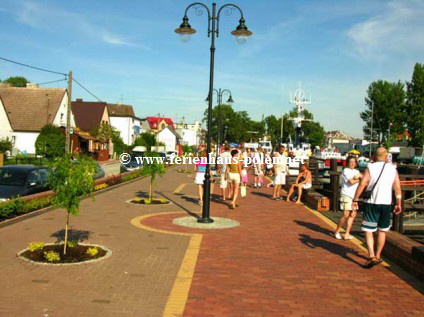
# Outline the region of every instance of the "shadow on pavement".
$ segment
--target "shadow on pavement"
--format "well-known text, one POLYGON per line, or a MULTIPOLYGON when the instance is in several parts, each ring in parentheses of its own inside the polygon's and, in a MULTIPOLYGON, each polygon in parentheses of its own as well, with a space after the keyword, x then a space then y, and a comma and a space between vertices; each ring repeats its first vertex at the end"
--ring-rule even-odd
POLYGON ((147 192, 138 191, 137 193, 136 191, 136 196, 142 198, 149 198, 149 193, 147 192))
POLYGON ((304 234, 299 234, 300 238, 299 239, 302 243, 311 248, 322 248, 349 261, 350 261, 362 267, 363 264, 350 257, 349 254, 366 260, 367 258, 355 250, 351 248, 338 244, 330 242, 325 240, 312 238, 308 235, 304 234))
MULTIPOLYGON (((89 239, 91 233, 90 231, 69 229, 71 230, 68 230, 68 241, 73 240, 80 242, 82 242, 89 239)), ((56 243, 59 243, 64 242, 65 234, 65 228, 61 230, 56 232, 51 235, 51 236, 57 238, 56 243)))
POLYGON ((263 192, 259 192, 253 191, 255 192, 250 192, 250 194, 251 194, 267 198, 271 198, 272 196, 271 194, 261 193, 263 192))
POLYGON ((325 234, 331 236, 333 236, 333 232, 316 224, 308 222, 306 222, 298 220, 294 220, 294 222, 311 230, 325 234))
POLYGON ((184 210, 185 211, 190 215, 196 218, 196 219, 200 219, 201 217, 198 215, 189 210, 174 200, 170 197, 160 192, 156 192, 173 203, 177 206, 184 210))

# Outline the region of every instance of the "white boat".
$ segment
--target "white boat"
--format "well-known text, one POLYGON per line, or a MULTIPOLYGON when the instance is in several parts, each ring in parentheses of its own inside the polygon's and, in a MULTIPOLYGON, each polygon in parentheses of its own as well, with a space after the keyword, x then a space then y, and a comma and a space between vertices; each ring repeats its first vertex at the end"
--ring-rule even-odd
POLYGON ((314 151, 314 152, 313 156, 317 159, 325 161, 324 162, 326 167, 330 167, 330 166, 331 159, 337 159, 337 162, 343 165, 345 161, 346 157, 342 155, 341 154, 336 147, 327 147, 320 149, 318 146, 314 151))

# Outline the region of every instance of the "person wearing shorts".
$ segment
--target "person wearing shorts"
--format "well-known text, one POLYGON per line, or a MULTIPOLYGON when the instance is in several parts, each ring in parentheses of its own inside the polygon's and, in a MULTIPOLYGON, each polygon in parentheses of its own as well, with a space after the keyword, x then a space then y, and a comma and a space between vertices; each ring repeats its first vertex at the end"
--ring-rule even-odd
POLYGON ((281 145, 278 150, 279 151, 274 154, 273 160, 274 178, 273 182, 274 182, 273 200, 281 200, 280 193, 281 186, 286 184, 286 177, 288 174, 288 169, 287 158, 285 155, 285 147, 281 145))
POLYGON ((296 203, 297 204, 301 204, 301 200, 303 189, 308 189, 312 188, 312 175, 306 163, 300 165, 300 172, 297 178, 296 179, 295 184, 292 185, 287 196, 287 201, 290 201, 290 198, 294 192, 296 188, 298 192, 298 197, 296 203))
POLYGON ((199 158, 199 162, 195 165, 195 170, 196 174, 194 183, 198 185, 199 201, 199 205, 202 206, 203 204, 203 187, 205 178, 206 166, 206 159, 207 159, 205 150, 200 154, 199 158))
POLYGON ((232 150, 231 153, 232 158, 231 163, 227 165, 226 174, 226 180, 230 183, 230 187, 231 187, 230 191, 233 195, 232 200, 230 205, 230 209, 235 209, 236 207, 236 202, 238 195, 239 188, 241 180, 242 162, 239 158, 239 151, 237 150, 232 150))
POLYGON ((363 268, 370 268, 382 262, 381 254, 386 240, 386 232, 391 228, 391 216, 393 211, 396 214, 400 214, 402 210, 401 203, 402 197, 399 177, 397 171, 396 166, 387 162, 388 151, 383 147, 379 147, 375 154, 375 162, 369 165, 365 172, 360 184, 356 190, 352 205, 352 210, 358 210, 358 199, 367 186, 367 190, 372 190, 371 198, 367 199, 364 203, 363 217, 361 229, 365 232, 366 239, 369 257, 365 263, 363 268), (394 190, 396 195, 396 204, 394 209, 392 205, 392 190, 394 190), (376 245, 376 250, 374 250, 374 232, 378 232, 378 237, 376 245))
POLYGON ((342 239, 340 231, 345 222, 347 221, 346 234, 345 232, 344 239, 346 240, 350 240, 354 237, 350 235, 350 231, 357 213, 356 211, 352 210, 352 204, 355 193, 360 181, 362 177, 361 173, 356 168, 358 164, 355 156, 348 156, 346 160, 346 168, 344 168, 341 177, 342 184, 340 200, 340 209, 345 213, 340 219, 337 227, 334 233, 335 239, 342 239))
POLYGON ((254 176, 255 174, 254 181, 254 187, 256 188, 260 188, 263 182, 263 178, 264 174, 263 171, 264 159, 264 155, 261 147, 259 147, 257 152, 254 155, 252 161, 253 161, 254 171, 254 176))
POLYGON ((222 160, 220 168, 220 185, 222 196, 222 200, 225 201, 226 199, 226 191, 228 187, 228 183, 226 179, 226 171, 227 165, 230 161, 232 157, 230 152, 230 148, 228 144, 225 144, 224 148, 224 152, 220 155, 221 160, 222 160))

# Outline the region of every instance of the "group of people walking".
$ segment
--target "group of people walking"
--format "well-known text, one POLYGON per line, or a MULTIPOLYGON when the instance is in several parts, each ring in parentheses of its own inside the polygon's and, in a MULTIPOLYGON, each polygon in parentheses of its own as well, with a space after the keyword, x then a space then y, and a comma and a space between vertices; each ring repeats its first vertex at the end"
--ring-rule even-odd
MULTIPOLYGON (((384 147, 379 147, 374 156, 374 161, 362 174, 358 169, 358 163, 355 156, 347 156, 346 165, 341 175, 340 210, 344 212, 334 233, 335 238, 341 240, 350 240, 354 238, 350 233, 359 208, 363 216, 361 228, 365 233, 369 256, 363 267, 370 268, 382 262, 381 254, 386 240, 386 233, 391 227, 391 213, 399 214, 401 210, 401 193, 400 182, 396 167, 391 163, 387 162, 388 152, 384 147), (396 200, 393 208, 392 199, 392 193, 394 189, 396 200), (341 230, 345 223, 347 223, 345 233, 342 237, 341 230), (374 234, 378 231, 377 243, 374 242, 374 234)), ((259 148, 256 152, 242 147, 231 149, 227 144, 220 156, 222 162, 229 162, 220 165, 218 171, 220 179, 220 187, 223 202, 229 200, 229 208, 234 209, 238 206, 237 201, 240 191, 243 197, 246 192, 246 187, 249 182, 248 175, 248 170, 253 170, 254 178, 254 187, 259 188, 263 186, 269 187, 273 186, 272 200, 282 200, 280 193, 282 185, 286 185, 287 179, 290 176, 288 162, 284 159, 287 155, 286 148, 281 145, 273 155, 259 148), (266 157, 277 158, 271 165, 266 157), (251 165, 245 164, 247 157, 251 158, 251 165)), ((312 174, 306 163, 301 163, 297 178, 288 191, 286 201, 289 201, 297 190, 296 204, 300 204, 303 191, 312 187, 312 174)), ((198 163, 196 167, 196 174, 195 181, 199 189, 200 205, 203 201, 203 184, 206 168, 206 164, 198 163)), ((206 157, 205 151, 201 156, 206 157)))
MULTIPOLYGON (((282 200, 280 193, 283 185, 285 185, 289 176, 288 155, 285 146, 280 146, 275 153, 269 153, 265 150, 259 147, 256 151, 253 149, 246 149, 241 147, 230 149, 229 145, 225 145, 224 149, 220 156, 220 162, 227 162, 219 165, 218 172, 220 179, 220 188, 223 201, 230 201, 229 208, 234 210, 237 206, 236 202, 239 196, 239 191, 244 197, 249 181, 249 170, 253 170, 254 180, 253 188, 269 187, 274 186, 272 200, 282 200)), ((302 193, 304 189, 310 189, 312 186, 312 175, 306 163, 300 165, 300 172, 290 189, 286 200, 289 202, 296 190, 298 192, 295 203, 301 204, 302 193)), ((206 164, 201 162, 196 165, 196 172, 195 182, 198 186, 199 194, 199 203, 203 204, 203 185, 206 167, 206 164)), ((206 157, 206 152, 202 152, 200 157, 206 157)), ((214 171, 210 170, 211 178, 214 171)))

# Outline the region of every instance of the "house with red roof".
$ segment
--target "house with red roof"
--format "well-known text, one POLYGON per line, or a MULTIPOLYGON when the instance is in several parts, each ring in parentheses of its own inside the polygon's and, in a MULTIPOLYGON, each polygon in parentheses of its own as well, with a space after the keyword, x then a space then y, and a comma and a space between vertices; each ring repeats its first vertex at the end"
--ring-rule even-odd
POLYGON ((148 124, 151 131, 152 132, 156 134, 167 127, 171 128, 171 129, 175 130, 174 122, 170 118, 160 117, 147 117, 146 119, 148 124))

